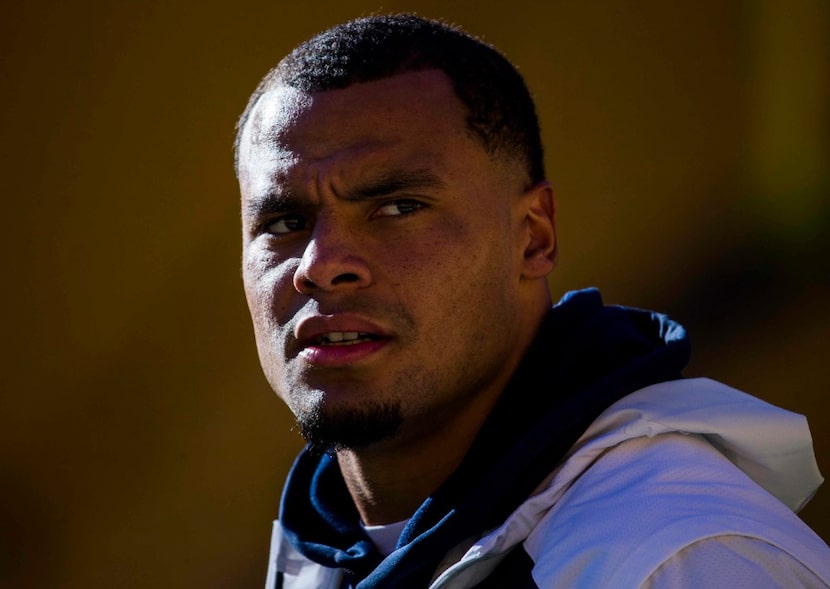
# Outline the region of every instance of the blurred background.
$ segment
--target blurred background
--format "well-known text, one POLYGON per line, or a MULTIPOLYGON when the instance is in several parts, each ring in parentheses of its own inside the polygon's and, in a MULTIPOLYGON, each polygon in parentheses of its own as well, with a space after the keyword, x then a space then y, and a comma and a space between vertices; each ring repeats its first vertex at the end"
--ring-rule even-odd
MULTIPOLYGON (((600 286, 606 302, 663 310, 688 327, 695 351, 689 375, 708 375, 809 417, 823 474, 830 474, 830 416, 828 410, 830 347, 830 4, 824 0, 694 1, 555 1, 323 0, 307 3, 88 0, 6 3, 0 23, 0 122, 2 187, 5 197, 2 368, 0 389, 0 588, 258 588, 263 586, 269 538, 284 475, 301 443, 290 418, 261 375, 239 275, 238 196, 230 152, 236 119, 261 76, 298 42, 331 24, 375 11, 409 10, 459 23, 499 47, 520 67, 538 101, 550 175, 559 199, 560 264, 550 280, 556 296, 583 286, 600 286)), ((800 514, 826 540, 830 539, 829 486, 800 514)))

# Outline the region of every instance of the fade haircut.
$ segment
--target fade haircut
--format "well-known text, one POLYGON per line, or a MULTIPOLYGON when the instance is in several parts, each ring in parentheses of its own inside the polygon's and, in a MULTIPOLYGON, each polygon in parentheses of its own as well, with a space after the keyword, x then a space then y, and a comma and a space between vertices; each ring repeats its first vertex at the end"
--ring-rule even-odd
POLYGON ((273 87, 286 86, 308 93, 340 89, 359 83, 375 81, 399 74, 434 69, 444 72, 450 80, 456 94, 467 110, 466 122, 473 137, 479 141, 488 154, 510 157, 524 165, 532 184, 545 179, 542 145, 538 120, 533 100, 525 82, 515 66, 493 46, 453 25, 407 13, 364 17, 334 26, 301 44, 279 62, 259 83, 237 123, 234 150, 235 170, 239 173, 239 152, 242 133, 259 99, 273 87))

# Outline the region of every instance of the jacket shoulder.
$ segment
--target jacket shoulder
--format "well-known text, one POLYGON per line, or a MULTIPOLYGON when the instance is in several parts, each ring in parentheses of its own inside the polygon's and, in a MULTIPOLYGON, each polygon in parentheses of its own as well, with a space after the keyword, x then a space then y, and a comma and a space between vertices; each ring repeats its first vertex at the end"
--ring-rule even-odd
POLYGON ((534 562, 534 577, 541 587, 639 587, 662 565, 685 548, 701 540, 731 536, 755 538, 783 554, 785 559, 794 559, 830 584, 830 548, 784 504, 758 485, 701 435, 669 431, 654 436, 631 438, 605 450, 572 484, 527 538, 524 546, 534 562))

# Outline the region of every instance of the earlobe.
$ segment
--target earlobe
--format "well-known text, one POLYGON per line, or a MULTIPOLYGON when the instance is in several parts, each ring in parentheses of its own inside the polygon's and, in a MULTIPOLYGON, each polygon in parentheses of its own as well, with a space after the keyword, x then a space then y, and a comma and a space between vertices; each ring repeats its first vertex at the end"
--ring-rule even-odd
POLYGON ((523 263, 523 277, 529 279, 542 278, 554 269, 557 253, 557 244, 555 224, 556 216, 556 205, 553 190, 550 184, 545 181, 534 185, 525 193, 524 197, 526 204, 525 221, 526 238, 523 263))

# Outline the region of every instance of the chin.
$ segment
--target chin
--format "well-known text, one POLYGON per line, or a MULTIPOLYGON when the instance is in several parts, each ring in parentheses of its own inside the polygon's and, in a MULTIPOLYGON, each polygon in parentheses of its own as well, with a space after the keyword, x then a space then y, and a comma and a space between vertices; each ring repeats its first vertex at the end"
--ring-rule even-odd
POLYGON ((308 444, 311 451, 320 453, 333 452, 346 449, 357 450, 366 448, 395 436, 400 429, 403 419, 400 407, 395 403, 371 403, 357 407, 329 410, 319 407, 311 413, 298 417, 297 422, 301 433, 308 444))

